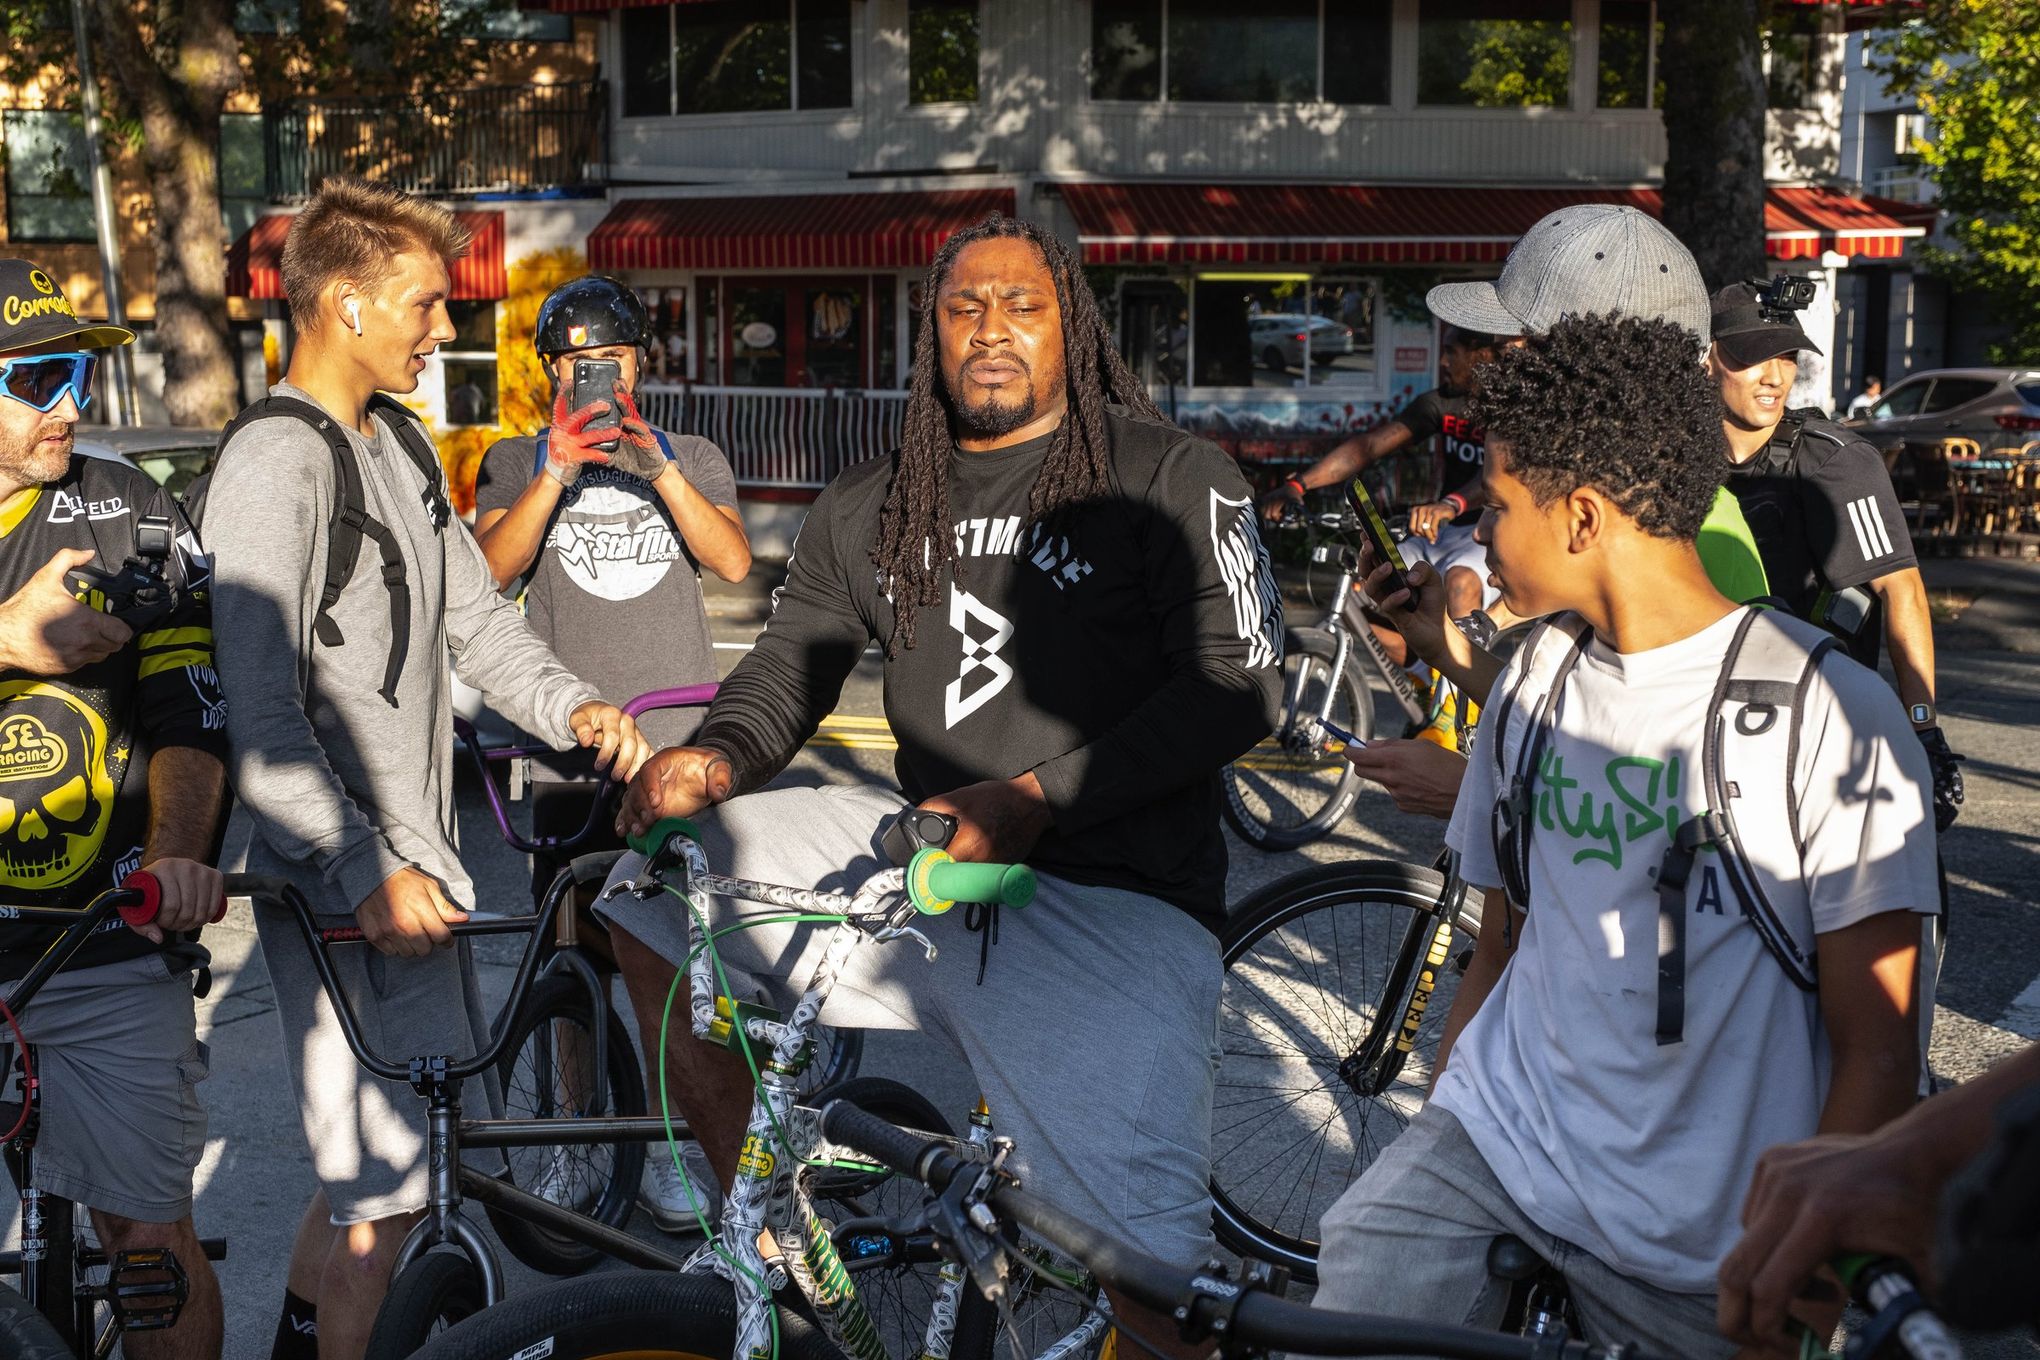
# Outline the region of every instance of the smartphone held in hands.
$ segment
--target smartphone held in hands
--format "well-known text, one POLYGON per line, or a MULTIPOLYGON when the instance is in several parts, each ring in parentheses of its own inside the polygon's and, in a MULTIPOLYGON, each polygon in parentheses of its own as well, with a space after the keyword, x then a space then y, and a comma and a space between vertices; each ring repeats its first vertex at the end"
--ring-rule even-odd
POLYGON ((1392 569, 1388 584, 1388 594, 1400 589, 1409 591, 1414 599, 1415 593, 1409 581, 1409 567, 1399 550, 1398 546, 1370 492, 1362 480, 1356 476, 1351 482, 1349 494, 1363 533, 1377 558, 1389 564, 1392 569))
MULTIPOLYGON (((615 390, 622 377, 621 364, 614 360, 578 359, 573 364, 572 407, 575 412, 600 403, 608 407, 603 413, 588 422, 587 430, 619 429, 621 416, 615 390)), ((594 446, 606 452, 617 448, 617 439, 613 437, 594 446)))

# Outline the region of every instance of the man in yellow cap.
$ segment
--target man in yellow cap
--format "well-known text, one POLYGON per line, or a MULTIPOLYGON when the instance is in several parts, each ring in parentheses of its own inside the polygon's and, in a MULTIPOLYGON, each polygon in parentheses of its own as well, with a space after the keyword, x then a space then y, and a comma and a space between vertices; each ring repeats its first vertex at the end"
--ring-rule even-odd
MULTIPOLYGON (((192 975, 208 961, 195 933, 222 905, 222 878, 209 861, 224 802, 225 711, 214 668, 204 560, 172 497, 132 465, 75 454, 72 430, 91 399, 100 350, 134 340, 129 330, 80 320, 47 272, 22 259, 0 260, 0 905, 81 907, 140 868, 153 872, 163 890, 156 922, 130 929, 116 916, 36 993, 18 1019, 34 1055, 41 1116, 31 1180, 39 1190, 86 1204, 106 1252, 169 1248, 188 1277, 188 1295, 174 1327, 124 1336, 131 1360, 214 1360, 222 1350, 220 1290, 192 1226, 193 1172, 206 1146, 207 1119, 194 1087, 207 1073, 207 1047, 196 1038, 192 975), (74 599, 76 572, 118 573, 130 562, 161 579, 156 592, 86 591, 103 609, 74 599)), ((50 927, 0 923, 0 989, 26 972, 54 938, 50 927)))

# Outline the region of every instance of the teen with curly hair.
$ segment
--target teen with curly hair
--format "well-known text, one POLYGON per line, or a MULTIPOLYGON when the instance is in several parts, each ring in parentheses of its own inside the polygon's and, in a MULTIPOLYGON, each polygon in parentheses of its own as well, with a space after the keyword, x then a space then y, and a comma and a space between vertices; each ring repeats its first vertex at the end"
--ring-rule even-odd
POLYGON ((1687 330, 1667 321, 1568 316, 1485 370, 1478 414, 1489 434, 1480 534, 1505 603, 1524 616, 1554 616, 1503 672, 1447 834, 1467 883, 1487 890, 1478 944, 1447 1021, 1431 1101, 1324 1218, 1319 1305, 1495 1326, 1507 1296, 1485 1262, 1497 1234, 1520 1237, 1564 1275, 1592 1340, 1637 1341, 1682 1357, 1729 1356, 1737 1348, 1715 1332, 1715 1276, 1760 1152, 1816 1132, 1868 1131, 1909 1107, 1917 1079, 1914 966, 1922 913, 1935 909, 1926 763, 1893 696, 1876 676, 1837 651, 1816 653, 1817 629, 1732 603, 1710 580, 1693 543, 1719 483, 1724 441, 1717 398, 1687 330), (1741 818, 1742 847, 1787 936, 1813 955, 1818 985, 1804 991, 1724 884, 1726 851, 1703 855, 1683 890, 1661 895, 1656 882, 1675 835, 1710 825, 1703 747, 1724 706, 1716 691, 1728 658, 1759 627, 1793 658, 1802 692, 1770 699, 1799 709, 1786 790, 1742 788, 1743 807, 1778 805, 1790 815, 1741 818))

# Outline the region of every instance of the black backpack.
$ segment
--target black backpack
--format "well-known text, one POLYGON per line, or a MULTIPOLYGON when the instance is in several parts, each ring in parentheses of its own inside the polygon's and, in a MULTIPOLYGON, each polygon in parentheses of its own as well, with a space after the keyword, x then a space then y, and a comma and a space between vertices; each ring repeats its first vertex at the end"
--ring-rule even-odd
MULTIPOLYGON (((335 508, 329 524, 328 562, 313 635, 320 644, 330 647, 344 646, 344 639, 330 611, 353 576, 364 535, 375 542, 380 556, 383 582, 390 595, 392 637, 381 694, 392 707, 397 707, 396 688, 408 653, 410 612, 406 565, 391 530, 367 512, 358 455, 343 429, 321 408, 295 397, 272 395, 250 404, 225 428, 218 447, 223 450, 239 430, 261 419, 283 417, 302 421, 323 435, 332 453, 338 478, 335 508)), ((392 431, 427 483, 422 498, 435 531, 443 530, 452 518, 438 453, 422 425, 408 409, 379 393, 370 400, 366 410, 392 431)), ((211 472, 194 481, 183 497, 187 517, 199 525, 211 472)))

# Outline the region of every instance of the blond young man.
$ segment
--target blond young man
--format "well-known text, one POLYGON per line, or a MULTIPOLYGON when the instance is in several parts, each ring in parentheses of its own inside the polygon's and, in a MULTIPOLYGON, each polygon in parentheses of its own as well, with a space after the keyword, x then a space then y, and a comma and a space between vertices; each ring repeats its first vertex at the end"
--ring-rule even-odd
MULTIPOLYGON (((483 554, 461 524, 450 523, 422 430, 380 393, 413 391, 432 351, 455 334, 446 312, 450 265, 468 249, 451 213, 382 186, 330 180, 291 226, 283 254, 283 280, 297 339, 285 382, 228 432, 204 512, 209 541, 218 543, 215 625, 234 661, 222 665, 236 788, 256 827, 248 868, 293 879, 322 915, 353 918, 374 948, 340 956, 341 984, 369 1036, 401 1055, 475 1053, 485 1039, 471 958, 449 935, 475 897, 454 845, 448 653, 460 675, 520 726, 562 749, 579 743, 615 778, 629 777, 647 751, 634 723, 561 666, 498 591, 483 554), (363 531, 354 568, 336 592, 322 590, 337 545, 336 504, 355 498, 382 532, 363 531)), ((298 1230, 277 1354, 298 1354, 309 1322, 324 1360, 361 1356, 398 1249, 428 1193, 422 1104, 406 1086, 372 1079, 352 1061, 294 922, 257 913, 285 1037, 285 1052, 320 1186, 298 1230)))

